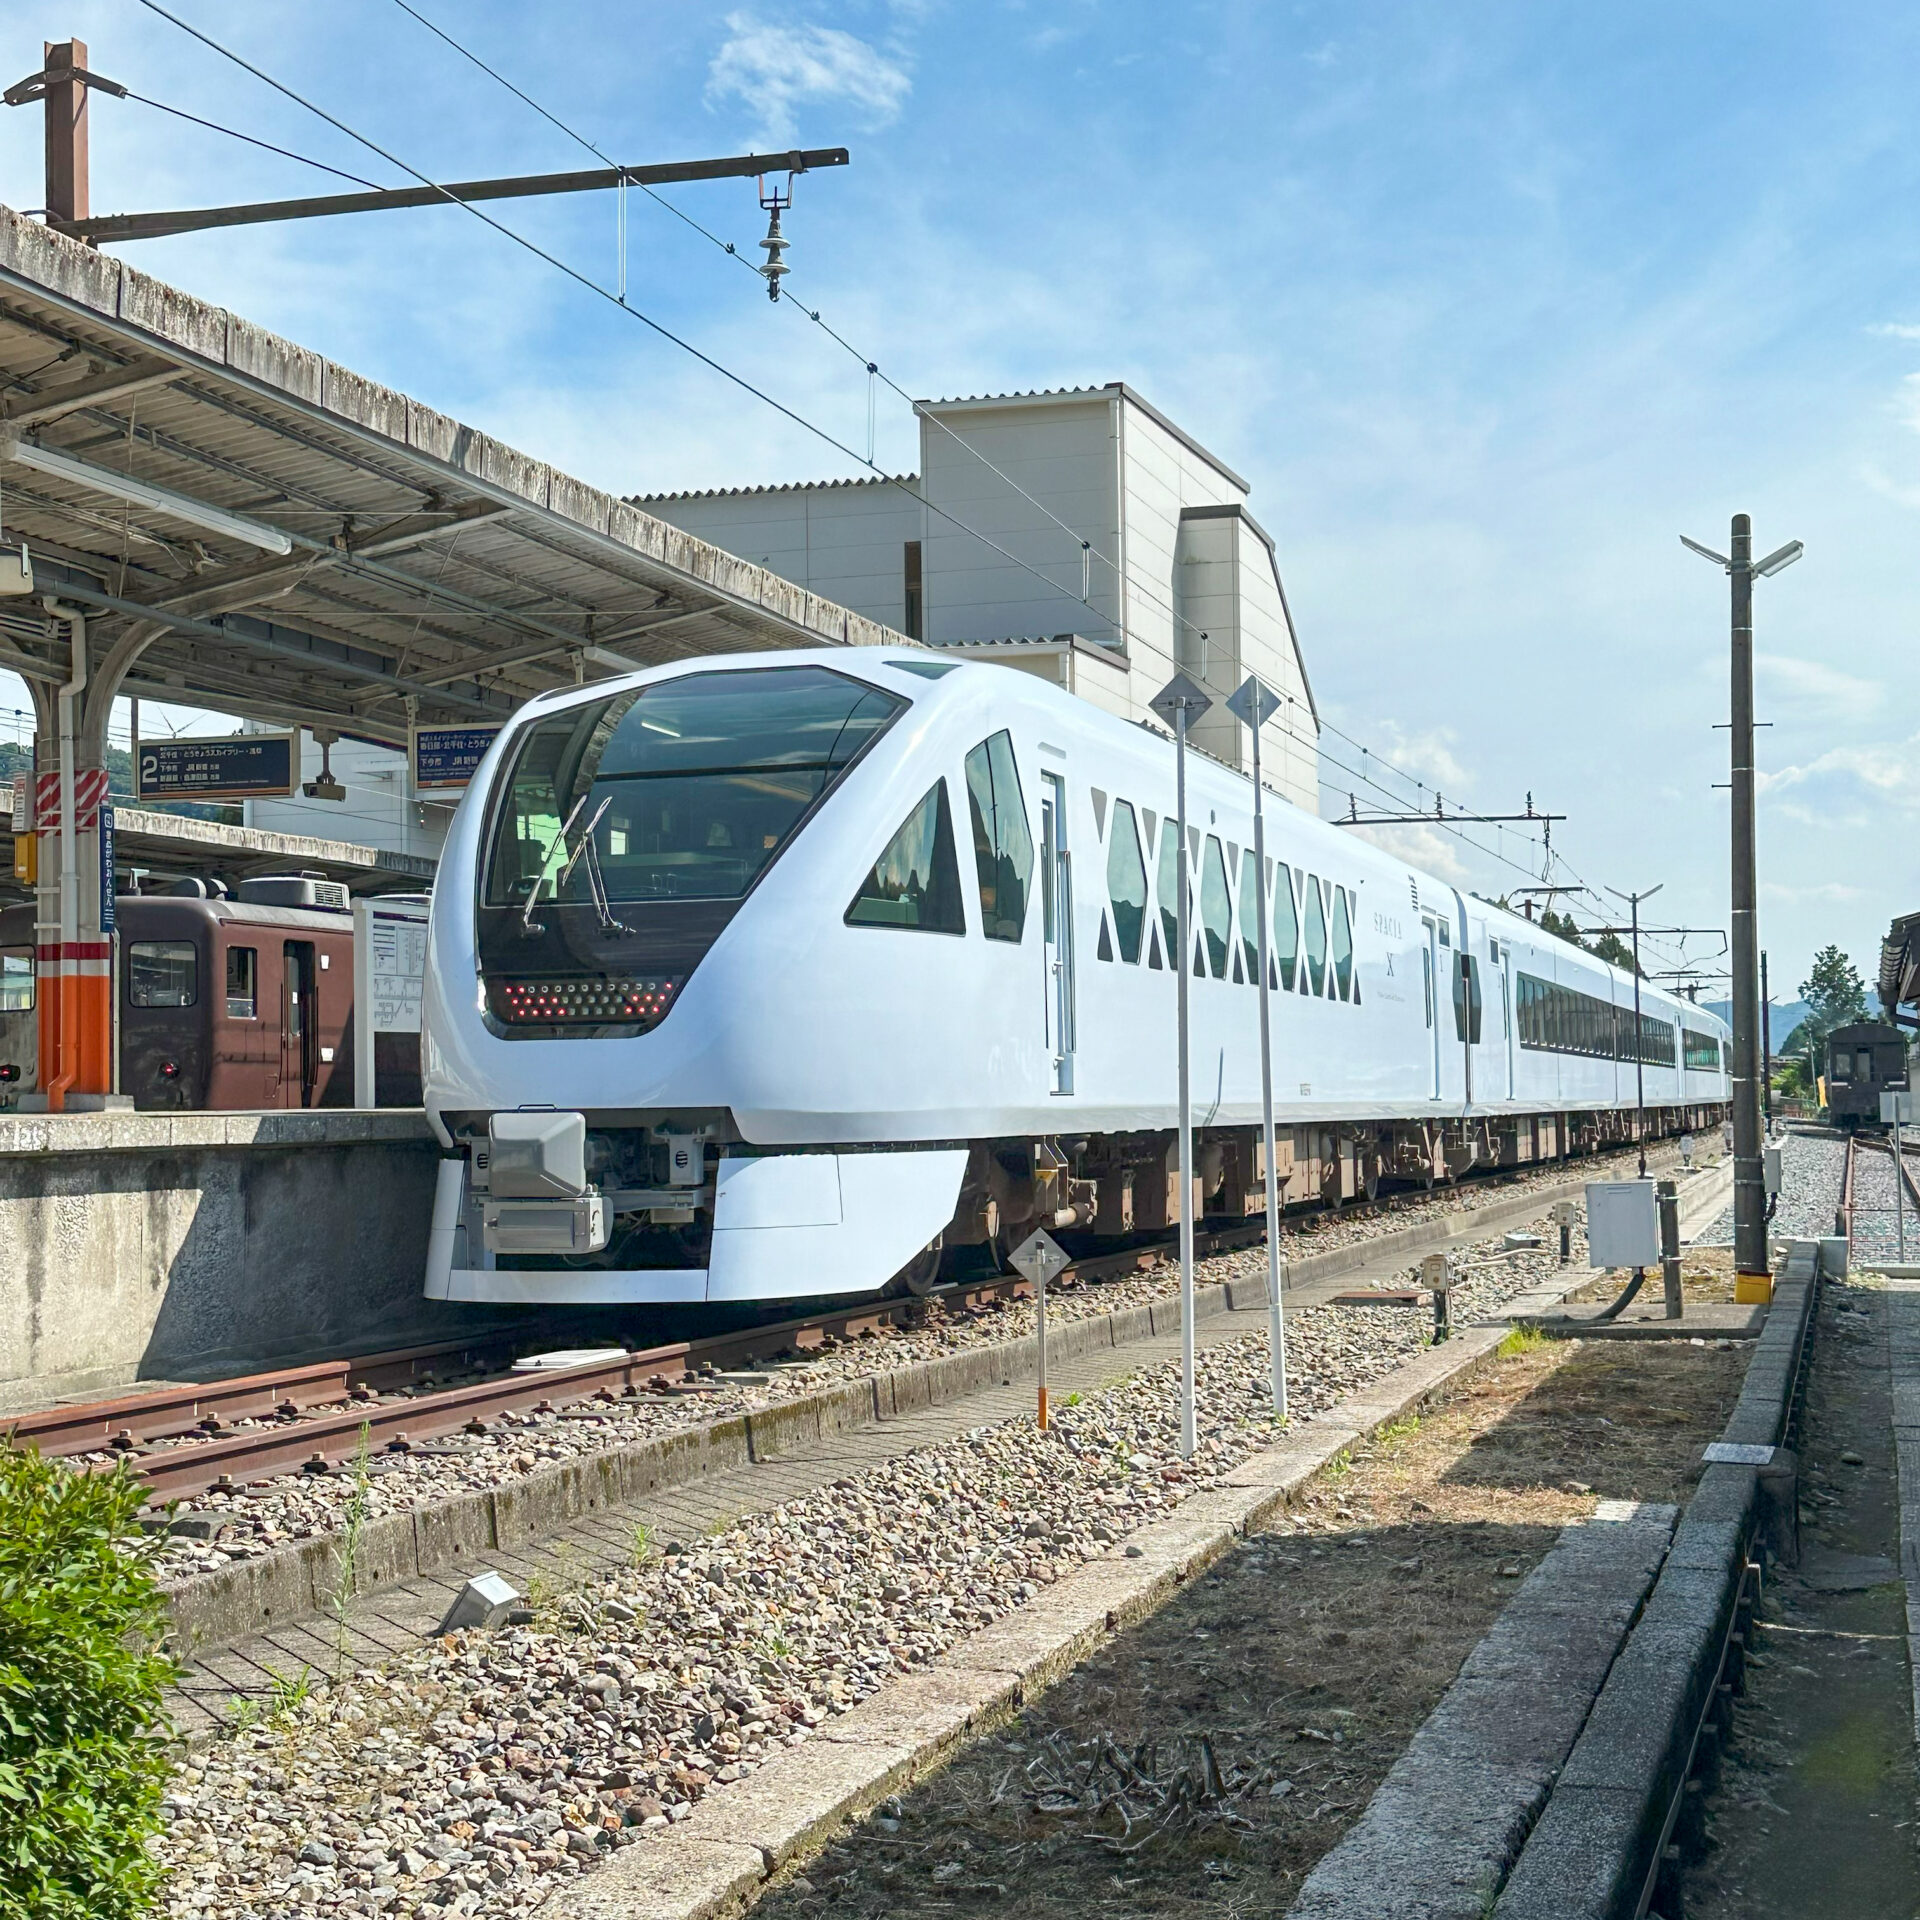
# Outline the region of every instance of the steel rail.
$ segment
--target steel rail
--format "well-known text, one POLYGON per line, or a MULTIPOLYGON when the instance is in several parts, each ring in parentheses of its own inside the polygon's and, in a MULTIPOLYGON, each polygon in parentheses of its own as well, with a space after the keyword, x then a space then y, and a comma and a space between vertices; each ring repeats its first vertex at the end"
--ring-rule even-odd
MULTIPOLYGON (((822 1349, 917 1318, 927 1302, 906 1296, 614 1355, 576 1367, 505 1374, 482 1382, 144 1453, 132 1453, 131 1462, 154 1505, 295 1470, 330 1471, 368 1451, 408 1451, 414 1443, 465 1430, 484 1431, 489 1421, 507 1413, 596 1399, 639 1398, 643 1392, 683 1390, 701 1377, 772 1354, 822 1349)), ((1004 1274, 940 1288, 927 1298, 964 1312, 1031 1293, 1026 1279, 1004 1274)), ((1159 1262, 1165 1250, 1153 1245, 1076 1261, 1064 1273, 1084 1280, 1111 1277, 1159 1262)), ((1252 1243, 1260 1230, 1253 1224, 1226 1228, 1203 1238, 1209 1253, 1252 1243)))
POLYGON ((58 1457, 182 1435, 201 1427, 212 1433, 229 1420, 301 1413, 346 1399, 357 1389, 391 1390, 481 1358, 492 1358, 511 1335, 498 1331, 461 1340, 333 1359, 210 1382, 185 1384, 107 1399, 77 1402, 0 1418, 0 1430, 13 1445, 31 1444, 45 1456, 58 1457))

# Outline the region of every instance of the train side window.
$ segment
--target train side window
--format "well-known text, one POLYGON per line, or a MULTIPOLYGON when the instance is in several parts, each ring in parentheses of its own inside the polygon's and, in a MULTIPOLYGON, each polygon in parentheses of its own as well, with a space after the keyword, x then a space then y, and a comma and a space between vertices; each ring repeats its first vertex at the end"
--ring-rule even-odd
POLYGON ((35 1005, 35 963, 33 949, 28 947, 0 949, 0 1014, 31 1012, 35 1005))
POLYGON ((1022 939, 1028 891, 1033 868, 1033 845, 1009 733, 1001 730, 966 755, 965 766, 984 926, 987 937, 1017 943, 1022 939))
POLYGON ((250 1020, 257 1017, 257 951, 252 947, 235 947, 228 948, 226 955, 226 1011, 229 1018, 250 1020))
POLYGON ((1239 923, 1242 967, 1248 983, 1258 983, 1259 976, 1260 917, 1263 907, 1257 862, 1250 847, 1243 855, 1239 905, 1239 923))
POLYGON ((187 1008, 197 1004, 197 949, 189 942, 135 942, 127 948, 128 1003, 138 1008, 187 1008))
POLYGON ((1107 876, 1115 931, 1120 957, 1130 964, 1140 960, 1147 913, 1147 878, 1133 806, 1127 801, 1115 799, 1109 833, 1107 876))
POLYGON ((1209 969, 1215 979, 1224 979, 1227 974, 1232 929, 1230 897, 1224 856, 1220 840, 1209 834, 1205 844, 1201 892, 1201 915, 1209 969))
POLYGON ((1310 873, 1304 876, 1306 908, 1305 944, 1307 977, 1310 989, 1316 996, 1325 994, 1328 935, 1322 885, 1316 876, 1310 873))
POLYGON ((1178 826, 1171 814, 1161 818, 1157 886, 1163 945, 1170 964, 1178 953, 1179 878, 1178 826))
POLYGON ((964 934, 966 929, 946 780, 937 780, 886 846, 844 916, 848 925, 889 927, 964 934))
POLYGON ((1434 984, 1431 948, 1423 948, 1421 953, 1426 1026, 1431 1029, 1434 1024, 1434 984))
POLYGON ((1332 934, 1333 976, 1340 1000, 1346 1001, 1352 998, 1353 976, 1353 946, 1350 915, 1346 890, 1336 887, 1332 934))
POLYGON ((1287 991, 1295 990, 1299 940, 1299 923, 1292 872, 1284 862, 1276 864, 1273 912, 1274 947, 1282 986, 1287 991))

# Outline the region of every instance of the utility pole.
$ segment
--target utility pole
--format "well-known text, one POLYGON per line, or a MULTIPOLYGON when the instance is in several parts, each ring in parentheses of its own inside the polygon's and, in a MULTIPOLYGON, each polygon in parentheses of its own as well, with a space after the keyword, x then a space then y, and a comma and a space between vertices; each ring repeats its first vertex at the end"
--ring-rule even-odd
POLYGON ((1760 954, 1761 1051, 1763 1116, 1764 1132, 1770 1136, 1772 1127, 1770 1018, 1771 1006, 1767 952, 1763 949, 1760 954))
POLYGON ((1731 554, 1724 557, 1682 536, 1685 546, 1722 566, 1731 581, 1731 933, 1732 939, 1735 1298, 1742 1303, 1763 1304, 1771 1299, 1760 1104, 1757 866, 1755 838, 1752 586, 1754 578, 1771 576, 1802 556, 1803 543, 1792 541, 1756 563, 1752 558, 1751 517, 1737 513, 1731 521, 1731 554))
POLYGON ((46 213, 53 224, 90 218, 89 160, 87 106, 89 86, 85 70, 89 51, 83 42, 72 40, 62 43, 43 43, 45 84, 45 179, 46 213))
POLYGON ((1647 1178, 1645 1143, 1644 1072, 1644 1052, 1641 987, 1642 977, 1638 945, 1639 933, 1638 909, 1641 902, 1659 892, 1665 883, 1659 883, 1654 887, 1637 893, 1626 893, 1609 887, 1608 891, 1629 902, 1631 910, 1631 930, 1634 983, 1634 1020, 1633 1047, 1636 1072, 1636 1134, 1639 1148, 1638 1178, 1647 1178))
POLYGON ((1279 1186, 1273 1100, 1270 996, 1269 921, 1261 759, 1261 729, 1282 704, 1279 697, 1251 674, 1226 704, 1251 733, 1257 914, 1257 951, 1265 1203, 1267 1228, 1270 1383, 1276 1422, 1288 1419, 1283 1296, 1284 1263, 1280 1248, 1279 1186))
POLYGON ((1153 711, 1174 727, 1176 752, 1176 819, 1162 822, 1163 834, 1171 824, 1177 835, 1177 993, 1179 1217, 1182 1322, 1181 1457, 1190 1459, 1197 1449, 1196 1372, 1194 1317, 1194 1228, 1189 1023, 1189 975, 1192 964, 1186 786, 1187 739, 1190 721, 1207 712, 1213 699, 1184 674, 1178 673, 1150 702, 1153 711))

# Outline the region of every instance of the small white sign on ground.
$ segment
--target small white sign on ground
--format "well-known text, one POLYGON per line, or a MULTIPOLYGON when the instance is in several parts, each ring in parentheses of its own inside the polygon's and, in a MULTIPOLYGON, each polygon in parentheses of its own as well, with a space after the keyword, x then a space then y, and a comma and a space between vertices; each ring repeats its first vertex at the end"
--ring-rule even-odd
POLYGON ((1654 1266, 1660 1262, 1656 1190, 1651 1180, 1591 1183, 1585 1187, 1590 1268, 1617 1269, 1654 1266))

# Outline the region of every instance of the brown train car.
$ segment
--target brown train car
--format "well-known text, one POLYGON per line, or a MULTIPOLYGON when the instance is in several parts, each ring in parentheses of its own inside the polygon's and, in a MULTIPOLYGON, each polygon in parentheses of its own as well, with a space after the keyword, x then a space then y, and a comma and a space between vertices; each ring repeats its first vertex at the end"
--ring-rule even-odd
MULTIPOLYGON (((175 894, 120 897, 116 902, 119 945, 120 1090, 142 1110, 341 1107, 355 1104, 352 1022, 353 925, 350 913, 326 908, 175 894)), ((38 1038, 34 994, 34 907, 25 905, 0 910, 0 1104, 35 1084, 38 1038)))

